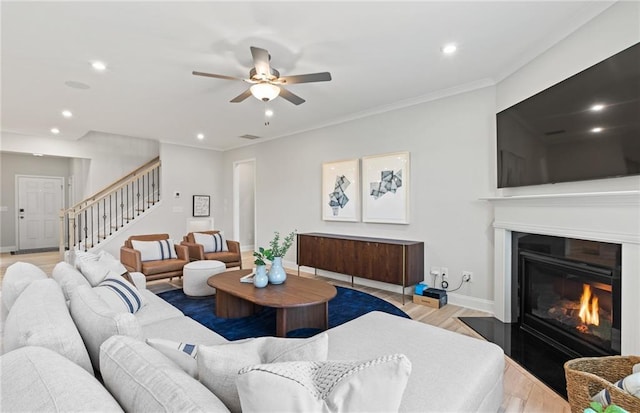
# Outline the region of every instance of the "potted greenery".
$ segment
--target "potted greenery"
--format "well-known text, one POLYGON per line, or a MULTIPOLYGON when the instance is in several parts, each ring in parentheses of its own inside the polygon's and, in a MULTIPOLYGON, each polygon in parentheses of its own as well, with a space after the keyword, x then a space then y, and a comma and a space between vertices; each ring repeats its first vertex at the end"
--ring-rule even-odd
POLYGON ((254 251, 253 255, 255 258, 254 263, 256 266, 256 273, 253 280, 254 286, 260 288, 265 287, 268 283, 268 278, 266 270, 266 262, 271 256, 271 251, 260 247, 258 251, 254 251))
POLYGON ((280 240, 280 233, 277 231, 274 232, 274 236, 270 243, 270 248, 266 249, 261 246, 258 251, 254 251, 253 255, 255 259, 254 263, 258 266, 266 265, 266 261, 271 261, 272 263, 271 267, 268 273, 269 282, 273 284, 282 284, 286 279, 286 273, 282 265, 282 258, 292 246, 296 231, 294 230, 283 239, 282 244, 280 240))

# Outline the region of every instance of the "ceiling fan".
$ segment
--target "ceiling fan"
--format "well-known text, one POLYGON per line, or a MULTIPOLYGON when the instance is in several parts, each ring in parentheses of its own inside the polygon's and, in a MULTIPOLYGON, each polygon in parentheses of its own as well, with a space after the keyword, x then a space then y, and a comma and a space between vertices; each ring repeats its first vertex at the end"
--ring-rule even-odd
POLYGON ((217 78, 222 79, 243 81, 252 84, 252 86, 229 102, 238 103, 243 101, 247 98, 252 95, 258 99, 267 102, 279 96, 298 106, 306 101, 283 87, 288 84, 330 81, 332 75, 328 72, 324 72, 309 74, 286 76, 281 77, 279 72, 270 66, 270 61, 271 57, 268 51, 264 49, 256 47, 250 47, 255 67, 250 70, 248 79, 244 79, 231 76, 193 71, 193 75, 217 78))

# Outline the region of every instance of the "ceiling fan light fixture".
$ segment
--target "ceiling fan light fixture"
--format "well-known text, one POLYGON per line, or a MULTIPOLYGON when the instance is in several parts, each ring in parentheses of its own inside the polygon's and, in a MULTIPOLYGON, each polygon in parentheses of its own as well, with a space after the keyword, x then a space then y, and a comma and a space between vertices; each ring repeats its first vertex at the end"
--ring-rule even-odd
POLYGON ((278 86, 268 83, 259 83, 250 87, 251 94, 258 99, 262 101, 270 101, 275 98, 280 94, 280 89, 278 86))

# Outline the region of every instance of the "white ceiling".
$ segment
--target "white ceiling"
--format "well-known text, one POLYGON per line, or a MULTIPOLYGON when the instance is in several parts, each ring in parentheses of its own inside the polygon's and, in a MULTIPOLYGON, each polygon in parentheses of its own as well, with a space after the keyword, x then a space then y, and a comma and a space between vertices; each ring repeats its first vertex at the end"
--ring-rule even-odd
POLYGON ((500 80, 604 10, 611 2, 588 1, 454 2, 10 2, 2 1, 1 119, 3 131, 49 137, 52 126, 62 130, 54 139, 79 139, 91 130, 224 150, 250 143, 239 135, 250 134, 270 139, 426 100, 456 91, 492 84, 500 80), (243 82, 192 76, 192 70, 245 77, 252 66, 250 45, 267 49, 272 57, 271 63, 283 76, 328 71, 332 73, 332 82, 289 85, 288 89, 308 101, 298 107, 279 97, 267 105, 276 112, 268 127, 264 125, 264 103, 251 97, 241 103, 228 102, 249 86, 243 82), (455 56, 443 56, 439 49, 447 42, 456 42, 460 48, 455 56), (95 59, 107 62, 108 71, 97 74, 89 64, 95 59), (91 86, 84 91, 64 84, 70 80, 91 86), (63 109, 72 110, 74 117, 66 120, 60 115, 63 109), (201 142, 195 138, 197 132, 206 135, 201 142))

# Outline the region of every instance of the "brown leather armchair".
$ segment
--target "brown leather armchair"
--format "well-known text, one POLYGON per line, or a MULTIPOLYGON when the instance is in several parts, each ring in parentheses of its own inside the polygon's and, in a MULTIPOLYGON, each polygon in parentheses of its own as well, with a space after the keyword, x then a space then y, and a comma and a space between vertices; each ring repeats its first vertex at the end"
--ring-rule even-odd
MULTIPOLYGON (((192 231, 185 236, 180 244, 188 248, 190 260, 216 260, 225 263, 226 268, 238 267, 242 270, 242 260, 240 248, 240 243, 236 241, 226 240, 227 246, 229 251, 219 252, 213 252, 205 253, 203 245, 196 243, 192 231)), ((212 235, 219 233, 218 229, 209 231, 197 231, 198 233, 202 233, 212 235)))
POLYGON ((177 258, 173 259, 166 259, 154 261, 141 261, 141 252, 133 248, 131 240, 142 241, 158 241, 170 239, 168 234, 150 234, 148 235, 135 235, 131 236, 125 241, 125 245, 120 250, 120 260, 129 272, 142 272, 148 280, 154 280, 166 278, 181 277, 183 273, 183 266, 189 262, 189 255, 187 247, 174 243, 177 258))

